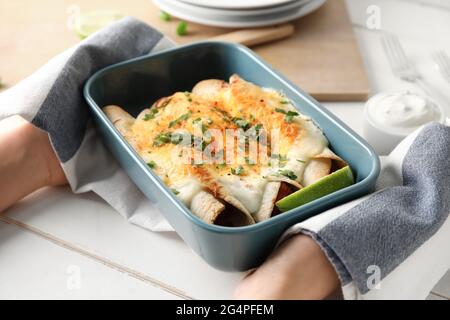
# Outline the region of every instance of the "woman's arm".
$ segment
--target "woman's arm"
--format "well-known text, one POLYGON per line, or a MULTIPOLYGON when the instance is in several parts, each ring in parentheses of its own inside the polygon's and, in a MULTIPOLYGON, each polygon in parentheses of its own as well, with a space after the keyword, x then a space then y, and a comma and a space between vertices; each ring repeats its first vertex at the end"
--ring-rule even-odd
POLYGON ((297 235, 284 242, 264 264, 255 271, 248 275, 239 285, 235 293, 235 298, 240 299, 324 299, 336 294, 339 288, 340 283, 337 275, 333 267, 317 243, 309 237, 305 235, 297 235))
POLYGON ((14 116, 0 121, 0 212, 34 191, 45 186, 60 185, 67 183, 64 173, 52 148, 47 134, 34 126, 19 116, 14 116))

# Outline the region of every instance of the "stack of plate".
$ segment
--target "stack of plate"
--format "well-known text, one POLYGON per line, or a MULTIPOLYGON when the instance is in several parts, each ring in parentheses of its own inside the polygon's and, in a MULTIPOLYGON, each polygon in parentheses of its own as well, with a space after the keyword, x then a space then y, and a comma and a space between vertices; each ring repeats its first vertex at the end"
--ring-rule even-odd
POLYGON ((293 20, 304 16, 316 10, 324 4, 327 0, 153 0, 156 5, 162 10, 174 16, 184 20, 206 25, 233 28, 259 27, 277 24, 293 20))

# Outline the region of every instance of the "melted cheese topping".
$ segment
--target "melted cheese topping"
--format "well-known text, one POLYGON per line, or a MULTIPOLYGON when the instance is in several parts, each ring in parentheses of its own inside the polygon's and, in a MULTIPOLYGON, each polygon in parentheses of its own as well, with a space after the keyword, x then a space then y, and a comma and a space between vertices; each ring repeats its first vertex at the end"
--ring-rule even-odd
POLYGON ((265 89, 245 81, 235 75, 230 78, 230 84, 224 83, 219 89, 207 94, 183 92, 178 92, 169 97, 160 99, 150 108, 143 111, 138 117, 131 128, 132 144, 137 151, 159 176, 178 196, 189 207, 194 195, 203 189, 208 190, 217 198, 225 199, 229 195, 239 200, 249 213, 258 212, 267 181, 285 181, 301 187, 304 169, 309 160, 323 151, 328 143, 321 131, 309 118, 299 113, 284 95, 272 89, 265 89), (227 137, 227 129, 240 130, 247 135, 240 146, 238 136, 231 138, 227 137), (226 154, 235 156, 230 161, 226 154), (199 160, 207 161, 198 165, 199 160), (255 157, 251 151, 257 151, 255 157), (209 153, 206 158, 203 153, 209 153))

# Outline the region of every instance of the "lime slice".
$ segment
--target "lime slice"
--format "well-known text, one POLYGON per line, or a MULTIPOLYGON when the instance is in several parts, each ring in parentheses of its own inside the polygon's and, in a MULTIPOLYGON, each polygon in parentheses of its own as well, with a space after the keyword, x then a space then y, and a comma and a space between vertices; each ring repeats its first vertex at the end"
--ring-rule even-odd
POLYGON ((82 13, 75 19, 74 28, 75 31, 80 38, 83 39, 104 27, 124 17, 122 14, 116 12, 110 11, 91 11, 93 12, 82 13))
POLYGON ((305 204, 341 189, 354 184, 354 178, 350 167, 348 166, 342 168, 310 185, 293 193, 286 197, 276 202, 276 205, 281 212, 287 211, 305 204))

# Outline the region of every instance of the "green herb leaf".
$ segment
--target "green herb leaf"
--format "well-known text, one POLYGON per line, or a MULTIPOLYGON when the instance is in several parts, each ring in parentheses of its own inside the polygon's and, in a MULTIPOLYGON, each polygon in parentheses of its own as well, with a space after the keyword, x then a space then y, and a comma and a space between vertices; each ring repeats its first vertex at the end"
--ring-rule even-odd
POLYGON ((171 19, 171 15, 164 11, 160 11, 160 15, 159 16, 161 20, 166 21, 170 21, 171 19))
POLYGON ((280 104, 289 104, 289 101, 287 100, 284 100, 280 101, 280 104))
POLYGON ((180 133, 176 133, 178 132, 174 133, 173 133, 170 138, 170 142, 177 145, 182 142, 185 136, 184 134, 180 133))
POLYGON ((192 121, 193 124, 197 124, 197 123, 201 122, 202 119, 200 117, 198 118, 197 118, 193 120, 192 121))
POLYGON ((241 166, 236 167, 238 168, 231 168, 231 173, 234 175, 242 175, 244 171, 244 168, 241 166))
POLYGON ((280 170, 279 173, 280 174, 292 180, 296 180, 297 178, 297 177, 293 171, 289 170, 280 170))
POLYGON ((159 133, 154 140, 153 145, 156 146, 162 146, 162 145, 171 141, 170 133, 159 133))
POLYGON ((198 150, 203 151, 205 150, 209 143, 202 138, 202 137, 195 136, 193 137, 192 146, 194 147, 198 150))
POLYGON ((234 124, 240 128, 244 129, 244 130, 248 129, 248 128, 250 125, 249 121, 246 120, 242 118, 233 118, 233 120, 234 124))
POLYGON ((188 25, 186 21, 180 21, 177 27, 176 32, 178 36, 183 36, 187 34, 187 27, 188 25))
POLYGON ((154 169, 156 167, 156 163, 153 161, 151 161, 147 163, 148 167, 152 169, 154 169))
POLYGON ((263 125, 261 124, 256 124, 254 127, 257 132, 261 131, 262 128, 263 130, 263 125))
POLYGON ((286 114, 288 113, 283 109, 279 108, 275 108, 275 111, 279 113, 286 114))
POLYGON ((178 195, 180 192, 177 190, 172 188, 171 191, 176 195, 178 195))
POLYGON ((304 160, 296 159, 297 162, 301 163, 305 163, 305 161, 304 160))
POLYGON ((170 122, 169 124, 169 128, 171 128, 176 125, 180 123, 181 121, 185 121, 186 120, 191 116, 192 112, 190 110, 189 112, 182 115, 176 119, 170 122))
POLYGON ((299 115, 298 112, 293 111, 289 111, 286 113, 285 120, 286 122, 291 123, 293 122, 294 118, 294 117, 299 115))
POLYGON ((154 119, 156 114, 160 111, 156 108, 151 108, 149 113, 145 114, 143 120, 146 121, 151 120, 149 119, 154 119))
POLYGON ((191 95, 191 93, 187 91, 185 92, 184 93, 188 100, 188 102, 192 102, 192 99, 190 95, 191 95))

